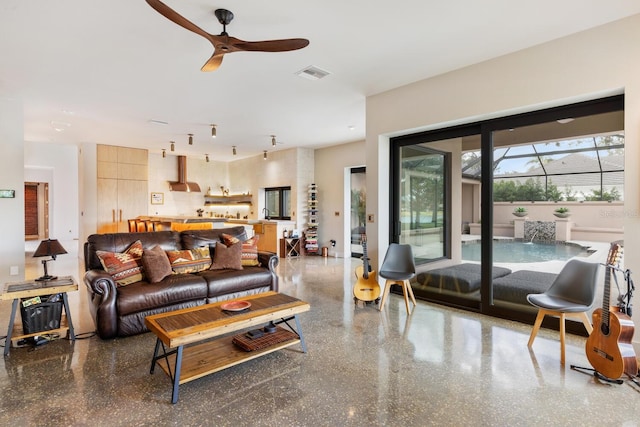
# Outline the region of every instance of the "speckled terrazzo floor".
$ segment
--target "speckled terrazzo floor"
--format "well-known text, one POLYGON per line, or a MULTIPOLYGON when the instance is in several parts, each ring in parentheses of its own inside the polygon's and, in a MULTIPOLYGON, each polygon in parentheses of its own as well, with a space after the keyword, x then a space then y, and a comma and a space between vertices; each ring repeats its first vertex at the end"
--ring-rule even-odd
MULTIPOLYGON (((289 426, 397 426, 616 425, 635 426, 640 424, 640 389, 628 384, 611 386, 569 368, 569 364, 589 366, 583 351, 584 337, 568 336, 567 367, 560 366, 557 331, 541 330, 531 353, 526 345, 531 326, 419 302, 413 314, 407 317, 401 297, 392 294, 383 314, 371 306, 354 307, 351 291, 357 260, 314 257, 282 260, 279 268, 281 291, 309 302, 312 310, 300 316, 309 352, 303 355, 298 347, 292 347, 181 386, 178 404, 170 404, 170 381, 161 370, 148 374, 155 340, 151 334, 107 341, 94 337, 75 341, 58 340, 33 350, 29 348, 12 349, 9 356, 0 360, 0 425, 5 426, 289 426)), ((83 290, 69 295, 77 333, 93 330, 86 304, 86 295, 83 290)), ((54 274, 78 274, 72 251, 56 261, 54 274)), ((6 331, 11 303, 0 302, 0 328, 6 331)))

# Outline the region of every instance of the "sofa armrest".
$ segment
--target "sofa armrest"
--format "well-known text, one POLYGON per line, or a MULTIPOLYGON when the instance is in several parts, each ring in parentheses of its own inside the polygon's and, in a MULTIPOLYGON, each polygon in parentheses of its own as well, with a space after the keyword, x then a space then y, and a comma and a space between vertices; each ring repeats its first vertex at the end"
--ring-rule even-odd
POLYGON ((278 292, 279 286, 278 277, 276 273, 276 268, 279 264, 279 258, 276 253, 264 251, 258 251, 258 259, 261 265, 267 268, 270 272, 272 276, 272 281, 271 290, 277 292, 278 292))
POLYGON ((115 337, 118 333, 116 300, 117 294, 117 286, 113 279, 109 274, 102 270, 93 269, 86 272, 84 276, 84 282, 88 289, 89 304, 90 312, 93 318, 96 328, 97 334, 103 339, 115 337))

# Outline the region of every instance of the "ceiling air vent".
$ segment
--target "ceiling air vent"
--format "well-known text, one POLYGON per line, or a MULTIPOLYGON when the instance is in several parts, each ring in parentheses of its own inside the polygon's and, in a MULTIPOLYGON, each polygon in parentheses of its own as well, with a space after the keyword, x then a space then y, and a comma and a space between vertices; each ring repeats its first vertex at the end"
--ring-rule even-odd
POLYGON ((304 78, 311 80, 317 80, 321 79, 332 73, 325 70, 319 68, 315 66, 309 66, 295 73, 297 75, 304 78))

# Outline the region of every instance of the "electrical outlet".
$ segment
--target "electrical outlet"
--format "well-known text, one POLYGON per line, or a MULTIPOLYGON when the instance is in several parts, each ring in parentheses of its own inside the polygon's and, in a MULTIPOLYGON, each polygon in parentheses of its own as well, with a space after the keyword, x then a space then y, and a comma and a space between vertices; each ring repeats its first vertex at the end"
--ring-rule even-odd
POLYGON ((14 276, 19 274, 19 267, 17 266, 11 266, 10 269, 10 275, 14 276))

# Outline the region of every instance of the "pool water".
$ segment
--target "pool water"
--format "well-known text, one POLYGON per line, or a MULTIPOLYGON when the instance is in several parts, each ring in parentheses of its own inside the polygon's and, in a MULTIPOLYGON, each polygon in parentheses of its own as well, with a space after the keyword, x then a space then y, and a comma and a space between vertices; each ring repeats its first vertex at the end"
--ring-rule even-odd
MULTIPOLYGON (((493 262, 514 263, 521 263, 538 262, 554 260, 567 260, 575 256, 585 256, 589 255, 587 248, 576 245, 568 244, 541 243, 537 242, 532 243, 526 242, 504 241, 494 241, 493 246, 493 262)), ((481 261, 481 242, 462 244, 462 259, 468 261, 481 261)))

